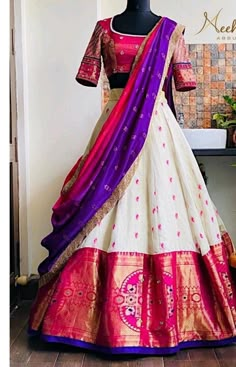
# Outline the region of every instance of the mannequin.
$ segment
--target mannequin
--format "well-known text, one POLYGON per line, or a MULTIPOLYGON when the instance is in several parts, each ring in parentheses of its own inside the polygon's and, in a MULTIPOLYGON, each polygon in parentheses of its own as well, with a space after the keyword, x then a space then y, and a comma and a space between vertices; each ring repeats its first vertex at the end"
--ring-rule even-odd
MULTIPOLYGON (((153 13, 150 8, 150 0, 128 0, 126 10, 122 13, 113 17, 112 26, 115 31, 125 34, 138 35, 147 35, 153 28, 157 24, 161 17, 153 13)), ((111 89, 118 88, 124 88, 129 78, 129 74, 125 73, 118 73, 112 75, 109 79, 110 87, 111 89)))
POLYGON ((150 0, 128 0, 126 10, 122 13, 114 16, 113 21, 113 28, 117 31, 125 34, 140 35, 147 35, 161 18, 161 17, 153 13, 150 8, 150 0))

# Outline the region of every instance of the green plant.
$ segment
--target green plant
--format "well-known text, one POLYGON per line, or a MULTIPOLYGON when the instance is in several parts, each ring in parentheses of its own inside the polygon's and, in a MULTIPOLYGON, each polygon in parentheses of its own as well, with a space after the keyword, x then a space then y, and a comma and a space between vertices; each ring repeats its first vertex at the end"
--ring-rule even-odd
POLYGON ((235 111, 236 113, 236 100, 235 100, 231 97, 227 95, 224 95, 223 97, 226 102, 230 105, 234 113, 235 111))
MULTIPOLYGON (((212 118, 215 122, 216 121, 217 128, 227 129, 229 127, 236 124, 236 119, 232 119, 230 115, 231 114, 215 113, 212 118)), ((236 100, 235 100, 231 97, 227 95, 224 95, 223 97, 226 102, 231 106, 233 115, 236 113, 236 100)))
POLYGON ((229 123, 229 121, 227 121, 227 117, 229 117, 229 115, 228 114, 216 113, 215 113, 212 118, 215 122, 216 121, 217 128, 222 128, 224 129, 228 127, 229 123))

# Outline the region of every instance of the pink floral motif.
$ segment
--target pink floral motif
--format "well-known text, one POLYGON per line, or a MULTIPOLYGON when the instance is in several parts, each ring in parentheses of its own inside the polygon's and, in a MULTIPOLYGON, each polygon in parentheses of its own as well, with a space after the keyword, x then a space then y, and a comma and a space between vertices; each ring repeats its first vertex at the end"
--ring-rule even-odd
POLYGON ((170 183, 174 182, 173 181, 173 178, 171 176, 169 179, 170 183))
POLYGON ((179 230, 177 233, 178 238, 179 236, 180 238, 181 233, 179 230))
POLYGON ((169 160, 166 160, 166 164, 169 165, 169 160))
POLYGON ((139 202, 139 196, 136 197, 136 202, 139 202))
POLYGON ((158 128, 159 131, 162 131, 162 127, 160 125, 158 128))
POLYGON ((201 195, 200 192, 198 196, 199 198, 200 199, 201 199, 201 195))
POLYGON ((216 211, 216 215, 219 215, 219 213, 217 209, 216 211))
POLYGON ((198 189, 201 190, 202 190, 202 188, 201 184, 198 184, 198 189))
POLYGON ((113 242, 112 245, 113 249, 115 246, 115 242, 113 242))
POLYGON ((195 246, 199 251, 200 247, 198 243, 195 243, 195 246))
POLYGON ((163 147, 164 149, 166 147, 166 143, 164 141, 162 145, 163 147))
POLYGON ((195 220, 194 217, 191 217, 191 220, 194 224, 195 220))
POLYGON ((157 194, 156 190, 155 192, 154 190, 154 196, 158 195, 157 194))
POLYGON ((152 232, 154 232, 154 227, 152 227, 152 232))
POLYGON ((218 232, 217 237, 219 240, 220 238, 220 234, 218 232))
POLYGON ((177 212, 175 213, 175 217, 177 220, 179 216, 177 212))
POLYGON ((138 236, 138 232, 135 233, 135 237, 137 240, 138 236))
POLYGON ((112 226, 113 230, 116 228, 116 224, 113 224, 113 228, 112 226))
POLYGON ((95 245, 97 242, 97 238, 95 238, 93 242, 94 242, 95 245))
POLYGON ((161 230, 162 229, 162 225, 160 224, 158 224, 158 230, 161 230))
POLYGON ((161 248, 164 249, 164 244, 163 241, 160 245, 161 248))
POLYGON ((211 217, 211 221, 214 222, 214 217, 211 217))
POLYGON ((139 179, 136 179, 136 184, 139 184, 139 179))
POLYGON ((158 115, 158 111, 156 109, 155 114, 156 115, 158 115))
POLYGON ((176 199, 176 195, 172 195, 172 198, 175 202, 176 199))
POLYGON ((200 216, 203 216, 203 210, 200 211, 200 216))
POLYGON ((136 220, 140 219, 139 218, 139 214, 136 214, 136 220))
POLYGON ((205 204, 208 205, 208 200, 205 200, 205 204))
POLYGON ((153 208, 152 211, 153 214, 155 214, 156 210, 156 208, 153 208))
POLYGON ((200 233, 200 238, 203 239, 204 237, 202 233, 200 233))

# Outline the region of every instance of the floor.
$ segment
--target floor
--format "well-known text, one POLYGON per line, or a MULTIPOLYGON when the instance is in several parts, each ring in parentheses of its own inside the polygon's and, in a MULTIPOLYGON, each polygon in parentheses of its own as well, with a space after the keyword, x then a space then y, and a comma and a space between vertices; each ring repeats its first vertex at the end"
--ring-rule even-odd
POLYGON ((71 347, 59 345, 46 344, 38 340, 28 340, 27 333, 27 320, 31 301, 23 301, 20 306, 11 313, 10 328, 10 352, 11 362, 10 367, 236 367, 236 344, 232 346, 215 348, 207 348, 191 349, 183 351, 175 355, 166 357, 141 357, 137 358, 133 357, 114 358, 106 357, 93 353, 88 353, 71 347))

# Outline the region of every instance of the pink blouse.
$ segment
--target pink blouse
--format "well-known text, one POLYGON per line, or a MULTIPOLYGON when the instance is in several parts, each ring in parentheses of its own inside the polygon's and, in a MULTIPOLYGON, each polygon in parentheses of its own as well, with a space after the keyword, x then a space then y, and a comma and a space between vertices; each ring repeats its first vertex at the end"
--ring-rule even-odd
MULTIPOLYGON (((146 36, 138 35, 131 35, 119 33, 112 28, 112 22, 113 18, 108 18, 97 22, 93 33, 86 50, 77 74, 76 79, 80 84, 93 86, 97 85, 101 69, 101 59, 102 59, 106 75, 108 77, 115 73, 130 73, 135 57, 140 46, 146 36)), ((172 59, 174 80, 176 89, 179 91, 184 91, 194 89, 196 86, 196 81, 183 36, 181 36, 176 46, 172 59)))

